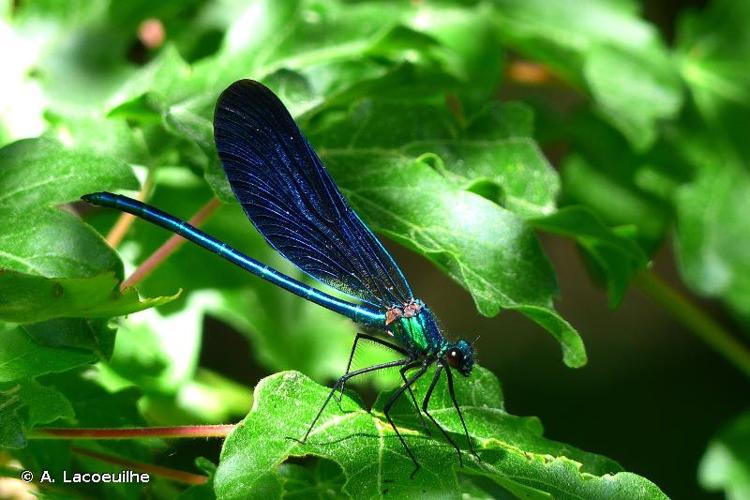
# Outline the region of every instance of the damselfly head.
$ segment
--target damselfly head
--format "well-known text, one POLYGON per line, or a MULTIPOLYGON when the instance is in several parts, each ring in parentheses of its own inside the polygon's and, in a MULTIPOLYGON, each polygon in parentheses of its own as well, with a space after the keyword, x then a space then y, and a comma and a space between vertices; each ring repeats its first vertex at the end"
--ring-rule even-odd
POLYGON ((469 375, 473 367, 474 361, 474 354, 472 345, 468 342, 464 340, 459 340, 459 341, 451 345, 445 350, 444 357, 450 367, 457 369, 462 374, 465 376, 469 375))

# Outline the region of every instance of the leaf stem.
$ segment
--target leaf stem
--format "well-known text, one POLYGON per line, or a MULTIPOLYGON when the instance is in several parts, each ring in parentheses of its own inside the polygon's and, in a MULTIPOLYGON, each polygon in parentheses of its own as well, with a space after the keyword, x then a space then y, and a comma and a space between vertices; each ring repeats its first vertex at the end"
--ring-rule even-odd
MULTIPOLYGON (((112 440, 145 438, 200 438, 225 437, 235 429, 236 425, 197 425, 193 426, 128 428, 36 428, 26 436, 30 439, 83 439, 112 440)), ((136 470, 163 477, 182 483, 192 485, 204 484, 208 480, 206 476, 127 459, 77 446, 70 446, 74 453, 92 458, 108 463, 125 466, 136 470)))
MULTIPOLYGON (((136 269, 132 275, 122 282, 121 286, 121 290, 133 286, 142 280, 160 264, 179 248, 186 240, 180 236, 175 234, 170 237, 167 241, 152 254, 136 269)), ((214 197, 199 210, 188 222, 195 227, 200 226, 220 205, 219 200, 214 197)))
POLYGON ((127 459, 122 458, 114 455, 103 453, 76 446, 71 446, 71 451, 75 454, 92 458, 107 463, 131 468, 132 470, 144 472, 149 474, 166 478, 185 484, 192 485, 200 485, 208 482, 208 477, 204 475, 196 474, 170 468, 127 459))
POLYGON ((36 428, 26 436, 30 439, 85 439, 108 440, 145 438, 200 438, 225 437, 235 429, 236 425, 203 425, 168 427, 111 428, 36 428))
POLYGON ((645 272, 638 275, 635 280, 635 284, 652 299, 659 303, 677 319, 718 353, 724 357, 750 378, 750 349, 735 338, 718 323, 685 296, 652 273, 645 272))
MULTIPOLYGON (((106 240, 112 248, 117 248, 137 217, 128 213, 121 213, 116 222, 106 236, 106 240)), ((151 167, 141 189, 136 197, 140 201, 144 201, 148 196, 154 184, 154 176, 155 169, 151 167)))

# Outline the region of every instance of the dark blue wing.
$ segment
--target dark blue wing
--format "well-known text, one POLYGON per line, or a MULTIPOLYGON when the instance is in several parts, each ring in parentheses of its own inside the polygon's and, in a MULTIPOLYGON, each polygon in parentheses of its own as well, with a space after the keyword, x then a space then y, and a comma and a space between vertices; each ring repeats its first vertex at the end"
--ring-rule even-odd
POLYGON ((322 282, 372 305, 385 309, 394 305, 400 305, 412 298, 412 292, 401 271, 381 243, 351 208, 280 100, 262 84, 249 80, 241 80, 234 83, 222 93, 218 101, 214 118, 214 133, 218 152, 233 191, 256 228, 275 249, 309 275, 322 282))

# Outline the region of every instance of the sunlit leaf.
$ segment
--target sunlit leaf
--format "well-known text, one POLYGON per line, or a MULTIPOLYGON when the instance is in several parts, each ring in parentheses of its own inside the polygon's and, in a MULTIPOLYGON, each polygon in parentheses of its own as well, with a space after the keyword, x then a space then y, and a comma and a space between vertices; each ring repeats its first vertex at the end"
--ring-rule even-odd
MULTIPOLYGON (((334 404, 330 404, 304 445, 290 439, 302 436, 329 391, 296 372, 283 372, 262 380, 256 388, 254 408, 225 443, 215 479, 216 494, 221 498, 244 498, 251 492, 271 498, 280 498, 287 470, 279 471, 279 464, 289 456, 320 456, 337 463, 347 478, 343 491, 354 498, 378 498, 440 495, 447 498, 461 498, 458 475, 459 469, 455 450, 443 440, 421 434, 411 403, 406 401, 394 408, 393 413, 404 437, 421 464, 421 469, 411 478, 414 467, 382 413, 383 397, 379 398, 373 411, 369 413, 350 397, 344 397, 343 412, 334 404)), ((545 492, 556 498, 613 498, 627 493, 632 498, 667 498, 656 486, 639 476, 624 472, 614 462, 544 438, 539 420, 512 416, 503 410, 496 379, 487 371, 477 367, 469 379, 458 381, 457 393, 471 436, 483 462, 478 461, 465 452, 463 460, 467 472, 488 477, 510 492, 536 492, 539 499, 545 492)), ((431 402, 431 414, 466 448, 455 411, 443 386, 431 402)), ((428 380, 417 389, 417 394, 424 394, 428 380)))

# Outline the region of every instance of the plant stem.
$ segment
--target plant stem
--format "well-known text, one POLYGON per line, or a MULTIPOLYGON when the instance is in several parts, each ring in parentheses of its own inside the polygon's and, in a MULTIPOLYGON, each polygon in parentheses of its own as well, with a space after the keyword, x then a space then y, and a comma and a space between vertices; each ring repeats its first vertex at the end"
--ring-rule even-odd
MULTIPOLYGON (((122 213, 117 220, 107 235, 106 240, 111 247, 115 248, 119 245, 136 218, 136 217, 128 213, 122 213)), ((143 185, 136 198, 140 201, 144 201, 148 196, 154 184, 154 176, 155 168, 150 168, 143 185)))
POLYGON ((750 349, 742 343, 736 339, 719 324, 686 297, 652 273, 643 272, 636 277, 635 284, 650 297, 663 306, 677 319, 718 353, 724 357, 750 378, 750 349))
POLYGON ((99 460, 103 462, 127 467, 133 470, 139 471, 166 478, 185 484, 192 485, 199 485, 207 482, 208 477, 203 475, 191 473, 170 468, 122 458, 112 455, 99 452, 76 446, 72 446, 71 451, 76 454, 99 460))
MULTIPOLYGON (((141 264, 132 275, 122 282, 121 286, 121 290, 133 286, 142 280, 160 264, 180 247, 186 240, 177 234, 171 236, 168 240, 141 264)), ((188 222, 195 227, 200 226, 220 205, 218 198, 212 198, 209 202, 202 207, 188 222)))
POLYGON ((161 427, 127 428, 37 428, 26 436, 30 439, 85 439, 110 440, 144 438, 200 438, 225 437, 235 429, 236 425, 196 425, 194 426, 161 427))
MULTIPOLYGON (((43 439, 112 440, 144 438, 208 438, 217 437, 224 438, 235 429, 237 425, 198 425, 194 426, 130 428, 38 428, 27 434, 27 438, 39 440, 43 439)), ((140 471, 174 480, 185 484, 196 485, 205 483, 208 478, 202 475, 190 473, 169 468, 126 459, 76 446, 71 446, 71 450, 75 453, 113 464, 125 466, 140 471)))

